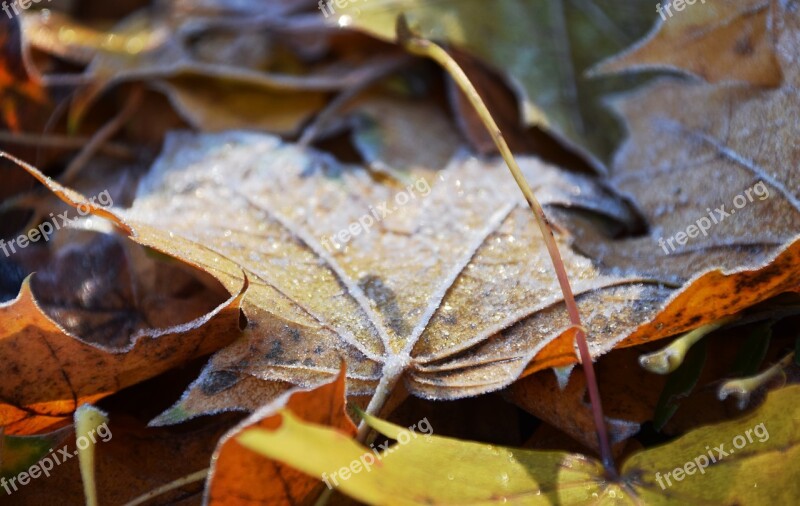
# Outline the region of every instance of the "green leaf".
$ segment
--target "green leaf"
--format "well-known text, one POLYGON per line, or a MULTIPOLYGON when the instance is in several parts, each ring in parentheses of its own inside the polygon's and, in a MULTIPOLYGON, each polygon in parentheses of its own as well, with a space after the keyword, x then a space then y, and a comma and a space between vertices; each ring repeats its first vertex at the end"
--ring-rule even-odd
POLYGON ((732 376, 737 377, 745 377, 755 375, 759 370, 760 366, 766 355, 772 336, 772 327, 775 321, 767 321, 757 326, 751 331, 742 347, 740 349, 734 361, 732 376))
POLYGON ((675 413, 679 406, 680 400, 690 394, 696 385, 705 364, 707 353, 706 341, 702 340, 690 349, 685 359, 679 368, 668 376, 655 410, 653 423, 656 430, 660 431, 675 413))
POLYGON ((562 506, 584 504, 792 504, 800 494, 800 482, 796 479, 800 466, 800 385, 772 392, 760 408, 738 419, 694 430, 670 443, 634 454, 622 466, 621 478, 616 482, 606 479, 600 462, 587 456, 562 452, 538 452, 463 441, 428 434, 433 431, 410 430, 370 417, 365 417, 370 425, 398 443, 384 452, 363 446, 339 432, 320 426, 303 422, 288 411, 282 411, 282 423, 274 430, 254 429, 244 433, 237 439, 241 444, 258 453, 284 462, 312 476, 325 480, 356 500, 369 504, 395 505, 470 504, 558 504, 562 506), (728 454, 721 457, 716 448, 728 454))
POLYGON ((332 5, 334 12, 326 11, 330 20, 338 22, 340 26, 352 26, 387 40, 394 40, 397 15, 405 13, 411 28, 425 38, 449 43, 467 51, 506 73, 519 97, 525 123, 542 128, 574 146, 598 165, 598 159, 605 159, 614 147, 621 134, 620 128, 601 103, 600 97, 637 82, 630 77, 599 80, 588 79, 584 74, 587 69, 602 59, 625 49, 645 33, 657 18, 652 2, 641 0, 588 0, 579 2, 551 0, 443 0, 434 2, 421 0, 352 0, 342 8, 332 5))
POLYGON ((8 479, 27 469, 51 451, 55 451, 57 446, 69 435, 69 429, 62 429, 45 435, 27 436, 0 436, 0 477, 8 479))

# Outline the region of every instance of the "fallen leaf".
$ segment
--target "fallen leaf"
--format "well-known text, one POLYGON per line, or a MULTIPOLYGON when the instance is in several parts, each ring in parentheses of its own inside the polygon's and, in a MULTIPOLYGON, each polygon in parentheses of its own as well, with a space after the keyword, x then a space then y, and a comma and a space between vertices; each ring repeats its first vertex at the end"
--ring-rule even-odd
POLYGON ((571 226, 578 248, 608 267, 632 270, 686 286, 656 319, 639 328, 624 344, 631 345, 669 335, 674 335, 729 316, 776 295, 796 289, 800 282, 800 182, 796 168, 800 161, 800 148, 791 140, 800 136, 800 125, 784 117, 800 115, 800 105, 795 88, 800 79, 797 62, 800 52, 800 15, 790 7, 779 18, 777 52, 787 80, 780 89, 769 90, 743 85, 694 84, 672 79, 661 80, 616 102, 616 108, 625 119, 631 136, 616 155, 610 184, 633 200, 650 226, 647 235, 615 241, 602 237, 594 223, 571 226))
MULTIPOLYGON (((412 394, 434 398, 456 398, 497 389, 512 381, 538 349, 569 326, 559 290, 534 222, 504 166, 471 160, 453 162, 436 185, 420 179, 406 188, 376 183, 364 169, 342 165, 310 151, 304 151, 264 135, 172 136, 161 158, 142 184, 139 198, 123 219, 133 227, 137 241, 176 256, 213 274, 232 292, 240 289, 243 269, 253 281, 243 308, 250 323, 244 339, 218 353, 184 399, 156 423, 173 422, 188 415, 233 408, 254 409, 258 406, 231 404, 244 396, 232 391, 244 376, 308 387, 333 375, 342 354, 348 362, 349 395, 372 395, 377 388, 381 400, 402 376, 412 394), (348 242, 332 237, 367 215, 376 229, 358 234, 348 242), (210 397, 192 393, 199 390, 216 392, 210 397), (377 212, 386 201, 387 217, 377 212), (209 388, 225 377, 222 388, 209 388)), ((669 291, 661 287, 641 284, 644 280, 603 275, 578 256, 567 252, 565 257, 590 328, 598 351, 621 337, 631 318, 652 312, 669 291)), ((585 208, 627 219, 627 210, 583 176, 568 175, 530 159, 522 163, 544 203, 585 208)))
POLYGON ((770 0, 723 0, 687 5, 681 12, 671 11, 674 15, 668 18, 665 10, 663 16, 666 20, 659 20, 647 38, 627 51, 597 65, 590 73, 595 75, 644 70, 679 70, 695 75, 709 82, 740 81, 756 86, 778 86, 782 80, 781 66, 775 54, 773 34, 769 31, 774 22, 770 0))
POLYGON ((362 503, 403 505, 458 504, 632 504, 790 504, 800 493, 800 486, 795 475, 800 469, 800 387, 792 386, 772 393, 760 408, 736 420, 697 429, 668 444, 636 453, 622 464, 620 478, 614 481, 606 477, 599 462, 583 455, 560 452, 537 452, 462 441, 434 435, 423 435, 372 417, 366 417, 372 427, 398 442, 367 467, 373 452, 333 430, 303 421, 287 410, 283 411, 280 427, 270 429, 252 429, 237 438, 241 444, 267 457, 287 463, 311 476, 325 476, 343 492, 362 503), (682 477, 667 481, 665 475, 679 468, 687 470, 682 477), (723 449, 727 457, 709 449, 710 445, 723 449), (783 456, 778 461, 773 457, 777 451, 783 456))
MULTIPOLYGON (((141 184, 139 199, 123 218, 99 207, 93 211, 129 230, 136 241, 179 258, 212 274, 233 294, 243 291, 244 271, 252 282, 244 301, 244 311, 250 323, 243 338, 216 355, 184 399, 159 421, 175 422, 190 416, 228 409, 254 409, 259 406, 235 387, 268 386, 272 395, 284 392, 286 383, 310 387, 333 376, 343 355, 348 361, 349 395, 377 395, 380 404, 402 377, 413 394, 434 398, 456 398, 498 389, 513 381, 541 347, 570 327, 561 294, 533 220, 504 166, 470 160, 453 162, 440 176, 447 181, 436 185, 420 179, 406 188, 376 183, 365 170, 337 164, 325 156, 286 145, 269 136, 233 133, 216 135, 177 135, 169 138, 164 155, 141 184), (379 229, 355 236, 351 242, 331 237, 367 215, 379 229), (386 217, 378 211, 386 203, 386 217), (225 176, 216 170, 226 165, 225 176)), ((565 250, 565 260, 592 336, 595 354, 611 348, 642 315, 652 315, 670 291, 637 277, 622 278, 599 273, 588 261, 565 250)), ((618 220, 631 219, 627 209, 585 176, 569 175, 529 158, 522 166, 545 204, 593 210, 618 220)), ((48 180, 28 165, 26 169, 67 201, 84 202, 83 197, 48 180)))
MULTIPOLYGON (((625 445, 618 445, 639 432, 641 424, 652 419, 658 391, 664 380, 647 372, 639 366, 637 359, 640 351, 628 348, 613 351, 599 358, 595 365, 611 445, 616 445, 615 452, 622 450, 625 445)), ((581 368, 570 372, 565 387, 560 385, 553 371, 545 370, 518 380, 504 391, 505 397, 535 416, 568 435, 586 448, 599 451, 591 407, 588 401, 585 376, 581 368)))
POLYGON ((310 391, 294 389, 282 395, 273 402, 261 408, 226 434, 220 441, 212 459, 212 468, 206 489, 205 503, 209 505, 312 504, 323 488, 319 480, 310 478, 296 470, 279 462, 264 463, 264 458, 241 446, 236 440, 241 434, 253 428, 270 430, 278 427, 281 422, 280 410, 289 409, 306 422, 322 425, 339 431, 342 437, 353 438, 357 431, 345 410, 345 370, 344 366, 337 379, 310 391))
POLYGON ((66 441, 69 436, 70 429, 66 427, 47 434, 31 436, 5 436, 0 433, 0 477, 7 478, 15 476, 19 473, 28 469, 55 447, 66 441))
POLYGON ((271 90, 261 85, 255 85, 235 80, 199 75, 185 75, 158 82, 154 85, 169 98, 174 108, 194 127, 202 131, 215 132, 231 129, 254 129, 289 135, 295 134, 300 126, 315 113, 323 108, 326 102, 324 94, 285 90, 271 90))
MULTIPOLYGON (((236 113, 241 114, 237 128, 257 127, 280 133, 293 132, 314 112, 322 107, 326 94, 393 71, 397 66, 398 54, 357 54, 334 65, 323 62, 312 64, 302 61, 301 55, 287 60, 275 46, 278 42, 274 27, 268 31, 248 30, 236 34, 235 44, 228 39, 218 42, 216 25, 226 20, 230 23, 242 23, 241 13, 228 12, 229 17, 209 20, 202 9, 181 9, 181 5, 171 5, 172 15, 166 18, 152 13, 138 12, 123 20, 114 30, 120 40, 131 39, 133 43, 97 51, 82 76, 88 84, 77 89, 72 105, 69 124, 74 129, 101 94, 111 87, 125 82, 158 80, 162 89, 187 121, 196 126, 216 130, 230 127, 236 120, 236 113), (250 110, 243 106, 248 97, 254 101, 250 110), (235 92, 245 93, 245 98, 238 97, 235 92)), ((90 32, 63 17, 28 22, 32 31, 41 30, 43 24, 60 35, 57 45, 45 37, 39 48, 58 54, 78 53, 85 47, 88 36, 63 39, 62 32, 90 32)), ((260 17, 246 21, 269 25, 269 18, 260 17)), ((317 30, 313 35, 324 40, 331 35, 317 30)))
POLYGON ((565 142, 591 162, 597 171, 604 172, 603 161, 616 143, 617 125, 603 108, 600 97, 612 90, 621 88, 619 83, 589 82, 582 74, 584 70, 601 59, 621 51, 645 32, 655 14, 651 2, 628 1, 542 2, 535 0, 496 0, 489 6, 483 0, 470 0, 426 2, 418 0, 370 0, 366 2, 352 2, 334 10, 329 20, 364 31, 386 40, 395 41, 396 18, 404 12, 415 32, 432 40, 442 40, 481 58, 506 73, 519 97, 522 120, 526 126, 537 126, 565 142))
MULTIPOLYGON (((467 75, 491 113, 513 153, 518 154, 533 154, 549 163, 575 171, 591 174, 597 170, 584 157, 558 142, 541 127, 525 125, 520 118, 519 101, 512 84, 502 76, 502 72, 489 66, 476 57, 451 46, 448 51, 467 75)), ((498 154, 495 142, 482 120, 468 99, 452 79, 446 81, 449 102, 455 112, 455 119, 460 129, 476 151, 485 156, 498 154)), ((605 134, 610 137, 617 136, 610 131, 605 134)))
POLYGON ((431 167, 444 167, 462 145, 461 137, 454 131, 448 118, 434 103, 413 98, 366 96, 343 111, 352 117, 353 129, 352 134, 353 144, 371 170, 406 179, 411 184, 416 176, 431 176, 431 167), (424 146, 420 145, 420 138, 426 139, 424 146))
MULTIPOLYGON (((77 269, 68 249, 62 260, 72 261, 72 270, 43 274, 40 288, 46 288, 49 316, 45 312, 31 290, 31 278, 25 281, 16 299, 0 305, 0 356, 4 357, 0 370, 4 379, 0 386, 0 424, 10 434, 30 434, 61 423, 82 403, 95 401, 125 387, 154 376, 188 360, 211 353, 233 341, 238 335, 239 305, 247 286, 211 311, 190 321, 176 321, 175 314, 189 314, 205 307, 196 301, 187 300, 181 307, 180 294, 170 300, 172 314, 165 312, 151 295, 136 299, 111 282, 99 288, 85 282, 117 276, 116 281, 126 280, 124 255, 117 258, 118 264, 105 265, 102 261, 91 261, 92 255, 84 256, 77 269), (152 318, 153 326, 132 319, 120 318, 120 309, 129 309, 134 301, 141 304, 139 318, 152 318), (78 281, 78 294, 58 286, 58 281, 71 277, 78 281), (95 342, 91 343, 74 336, 69 330, 83 332, 95 342), (119 333, 127 336, 123 342, 113 341, 119 333), (65 326, 58 325, 57 319, 64 319, 65 326), (55 287, 47 290, 48 283, 54 283, 55 287), (112 310, 111 305, 125 301, 112 310)), ((109 211, 70 191, 58 194, 70 203, 87 207, 102 215, 112 216, 109 211)), ((145 285, 146 271, 137 271, 143 277, 136 281, 145 285)), ((107 245, 99 247, 100 257, 110 250, 107 245)), ((41 182, 50 181, 38 172, 41 182)), ((90 247, 82 253, 93 253, 90 247)), ((180 277, 171 277, 175 283, 180 277)))

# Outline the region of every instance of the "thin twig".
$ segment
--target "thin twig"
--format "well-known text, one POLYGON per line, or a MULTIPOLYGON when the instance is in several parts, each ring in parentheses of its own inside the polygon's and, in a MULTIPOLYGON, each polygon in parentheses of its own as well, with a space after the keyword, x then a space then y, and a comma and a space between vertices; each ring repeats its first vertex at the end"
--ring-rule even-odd
POLYGON ((446 70, 465 94, 483 121, 522 192, 537 221, 553 264, 563 295, 577 343, 586 378, 602 460, 607 475, 614 480, 618 477, 614 464, 602 408, 597 381, 585 334, 568 276, 549 221, 519 167, 499 128, 479 94, 457 62, 441 47, 431 41, 418 37, 411 32, 404 17, 398 20, 398 40, 413 54, 431 58, 446 70))
POLYGON ((210 468, 205 469, 180 478, 172 482, 152 490, 123 505, 126 506, 137 506, 143 504, 156 497, 177 489, 189 484, 205 480, 209 476, 210 468))
MULTIPOLYGON (((0 130, 0 143, 15 144, 23 146, 30 146, 35 147, 39 146, 56 149, 70 150, 73 151, 82 149, 90 142, 90 138, 84 137, 76 137, 54 134, 34 134, 22 132, 16 133, 5 130, 0 130)), ((115 143, 109 142, 104 144, 99 148, 99 152, 105 155, 118 158, 129 159, 135 158, 135 151, 130 147, 120 143, 115 143)))
POLYGON ((141 87, 136 87, 128 98, 124 107, 116 116, 99 130, 98 130, 85 147, 71 162, 60 178, 60 182, 64 184, 68 184, 72 182, 89 161, 100 149, 104 144, 116 135, 125 124, 134 114, 138 108, 143 96, 143 91, 141 87))

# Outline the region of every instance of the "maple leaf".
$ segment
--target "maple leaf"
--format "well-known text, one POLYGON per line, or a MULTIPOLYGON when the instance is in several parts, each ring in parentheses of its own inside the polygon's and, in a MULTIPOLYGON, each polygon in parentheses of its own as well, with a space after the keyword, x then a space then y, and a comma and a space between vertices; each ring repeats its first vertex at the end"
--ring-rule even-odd
POLYGON ((673 18, 658 23, 647 38, 623 53, 597 65, 590 73, 594 75, 617 73, 624 71, 677 69, 702 78, 709 82, 742 81, 757 86, 776 86, 782 82, 781 68, 775 53, 769 19, 774 6, 767 0, 722 0, 692 6, 673 18))
MULTIPOLYGON (((232 294, 243 290, 243 271, 252 282, 242 306, 250 323, 243 338, 216 355, 179 405, 158 419, 158 423, 175 422, 197 414, 235 408, 255 409, 265 394, 278 395, 290 385, 312 386, 335 374, 341 355, 347 359, 351 395, 373 395, 379 405, 402 377, 413 394, 434 398, 455 398, 501 388, 514 380, 542 346, 571 327, 542 240, 517 188, 500 165, 486 166, 474 160, 456 161, 440 175, 448 181, 431 185, 424 178, 405 188, 376 183, 365 170, 342 165, 325 156, 284 144, 274 137, 232 133, 206 136, 176 135, 169 138, 165 153, 142 183, 134 208, 112 218, 132 228, 134 240, 173 255, 214 275, 232 294), (379 230, 362 234, 345 244, 332 236, 358 222, 368 213, 379 230), (379 211, 391 199, 416 200, 419 205, 399 205, 384 218, 379 211)), ((609 349, 642 314, 651 316, 670 290, 637 277, 605 276, 579 255, 569 254, 565 260, 590 331, 596 336, 595 353, 609 349)), ((584 176, 565 174, 531 159, 523 164, 545 203, 596 211, 617 220, 631 220, 628 209, 584 176)), ((36 176, 57 192, 67 192, 52 182, 36 176)))
POLYGON ((197 282, 175 272, 175 266, 150 265, 134 259, 136 251, 123 251, 113 236, 102 236, 84 247, 67 247, 54 261, 52 267, 26 279, 17 298, 0 305, 0 374, 4 379, 0 387, 0 424, 8 434, 30 434, 62 425, 80 404, 95 401, 200 356, 207 355, 233 341, 238 333, 240 293, 216 307, 207 299, 215 292, 200 290, 195 298, 179 292, 197 282), (177 292, 165 294, 156 288, 160 276, 168 278, 177 292))
POLYGON ((756 410, 738 419, 697 429, 667 444, 635 453, 624 460, 619 479, 609 479, 599 461, 587 456, 557 451, 538 452, 457 440, 434 434, 420 434, 373 417, 366 417, 370 425, 397 443, 381 453, 379 462, 365 469, 361 456, 373 454, 371 449, 342 437, 339 432, 305 422, 288 410, 279 413, 280 422, 268 429, 254 427, 237 438, 242 445, 269 458, 280 460, 314 477, 334 475, 339 490, 362 503, 378 505, 488 504, 551 505, 613 504, 617 505, 666 504, 789 504, 800 494, 796 474, 800 469, 800 442, 797 429, 799 387, 795 385, 770 393, 765 403, 756 410), (774 459, 776 451, 786 458, 774 459))
POLYGON ((625 344, 637 344, 665 334, 676 334, 727 317, 770 297, 795 289, 800 283, 800 180, 795 166, 800 162, 800 149, 794 140, 800 135, 798 123, 784 118, 800 115, 800 103, 795 90, 800 78, 797 63, 800 52, 800 15, 790 5, 778 15, 776 49, 785 77, 784 86, 773 90, 738 84, 714 85, 688 83, 682 80, 664 79, 615 101, 615 107, 627 123, 630 137, 617 153, 611 175, 611 184, 637 203, 650 227, 647 235, 612 242, 602 236, 592 222, 570 225, 580 249, 607 266, 628 269, 688 285, 656 320, 639 329, 625 344))
POLYGON ((265 465, 263 458, 240 445, 236 439, 246 431, 254 428, 273 429, 281 423, 280 410, 289 409, 307 422, 339 430, 342 438, 351 438, 356 436, 356 427, 345 412, 346 400, 345 367, 334 381, 309 391, 293 389, 257 411, 227 433, 218 443, 206 488, 206 503, 210 506, 219 505, 276 504, 280 503, 295 504, 307 504, 320 494, 323 485, 317 479, 313 479, 278 461, 265 465))

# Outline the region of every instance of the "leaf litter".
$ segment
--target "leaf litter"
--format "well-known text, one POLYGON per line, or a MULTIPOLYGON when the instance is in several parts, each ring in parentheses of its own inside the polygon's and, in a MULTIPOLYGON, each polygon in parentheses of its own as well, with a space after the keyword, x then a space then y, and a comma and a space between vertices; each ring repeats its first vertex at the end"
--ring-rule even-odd
MULTIPOLYGON (((327 28, 311 2, 270 2, 265 6, 213 1, 130 15, 117 26, 113 41, 103 31, 62 16, 25 15, 25 41, 2 45, 12 65, 25 43, 34 46, 37 70, 89 65, 78 81, 66 75, 43 76, 44 86, 80 81, 68 121, 58 112, 48 122, 71 135, 107 121, 111 94, 127 104, 132 83, 143 82, 172 101, 157 103, 149 92, 139 116, 156 111, 182 117, 197 132, 171 134, 128 208, 91 209, 145 248, 109 236, 107 227, 88 232, 59 231, 54 242, 26 250, 23 259, 0 259, 4 280, 53 265, 24 283, 21 294, 0 306, 0 346, 6 346, 0 413, 5 434, 60 433, 79 403, 113 405, 183 369, 173 391, 195 379, 175 406, 168 396, 147 406, 146 421, 178 431, 218 420, 232 428, 237 416, 220 411, 257 411, 251 421, 278 432, 282 458, 263 465, 229 435, 220 440, 248 469, 246 481, 217 475, 213 502, 248 504, 247 489, 281 503, 314 501, 322 489, 318 474, 306 478, 286 465, 309 471, 316 456, 338 460, 350 450, 307 449, 288 457, 299 411, 305 420, 344 428, 337 445, 353 435, 342 403, 328 398, 332 385, 353 404, 390 418, 407 394, 458 404, 463 397, 489 398, 495 390, 537 417, 538 428, 528 444, 543 448, 548 428, 557 428, 595 449, 582 372, 569 372, 576 359, 573 330, 540 235, 516 186, 498 161, 459 150, 460 135, 485 154, 476 120, 450 82, 392 47, 345 28, 327 28), (116 42, 158 41, 133 54, 116 42), (300 130, 314 116, 317 122, 297 145, 300 130), (70 271, 68 265, 83 256, 87 268, 70 271), (194 358, 214 354, 202 370, 194 358), (448 95, 448 115, 435 103, 448 95), (37 360, 44 345, 54 360, 37 360), (240 131, 253 128, 283 137, 240 131), (71 29, 79 38, 58 38, 71 29)), ((663 438, 735 416, 737 408, 708 397, 714 378, 740 375, 731 359, 757 348, 766 372, 724 383, 750 386, 739 397, 756 405, 767 391, 798 380, 789 350, 799 285, 795 123, 798 13, 793 1, 691 6, 667 23, 658 22, 644 41, 597 66, 597 61, 623 49, 652 26, 651 4, 639 1, 628 10, 605 2, 550 2, 540 17, 517 16, 531 6, 506 2, 490 12, 471 4, 425 6, 409 1, 400 4, 416 28, 450 44, 516 145, 557 164, 522 157, 522 168, 550 216, 600 372, 616 456, 625 462, 615 486, 596 489, 595 500, 612 503, 638 498, 656 504, 683 501, 757 504, 796 498, 790 465, 775 479, 758 449, 794 450, 785 435, 797 433, 789 419, 775 412, 794 392, 791 387, 775 391, 760 410, 769 420, 771 443, 666 490, 651 479, 694 455, 681 441, 707 442, 726 431, 719 423, 658 448, 649 448, 663 438), (767 325, 772 339, 740 338, 730 325, 703 339, 713 353, 695 368, 663 421, 670 385, 637 368, 636 354, 658 351, 660 339, 727 321, 744 329, 767 325), (599 96, 643 80, 634 70, 677 68, 704 80, 661 78, 611 101, 629 134, 606 168, 603 157, 614 144, 616 124, 598 112, 599 96), (544 38, 524 48, 517 41, 549 19, 544 38), (581 72, 592 67, 592 74, 626 71, 624 78, 590 82, 581 72), (769 190, 768 197, 730 206, 754 187, 769 190), (482 41, 468 35, 495 30, 499 18, 506 29, 482 41), (663 425, 655 441, 646 422, 663 425), (701 238, 696 228, 717 216, 701 238)), ((510 498, 477 457, 448 458, 444 451, 400 466, 401 475, 417 465, 450 474, 435 484, 406 475, 391 480, 400 490, 383 497, 363 473, 338 490, 371 503, 412 503, 424 496, 434 502, 473 491, 499 501, 510 498), (460 461, 475 462, 466 486, 460 479, 460 461)), ((180 475, 150 465, 146 481, 127 480, 99 449, 98 492, 105 503, 128 501, 180 475)), ((142 172, 98 159, 91 141, 77 158, 89 166, 74 183, 82 190, 114 181, 127 192, 142 172)), ((353 26, 393 42, 395 11, 374 0, 352 13, 353 26)), ((591 485, 567 494, 569 478, 565 474, 526 490, 568 502, 591 492, 591 485)), ((87 202, 85 198, 27 165, 26 170, 71 206, 87 202)), ((541 477, 566 456, 534 452, 528 457, 541 477)), ((52 205, 33 194, 16 202, 46 216, 52 205)), ((23 93, 12 105, 40 112, 50 104, 23 93)), ((17 501, 46 496, 51 485, 42 479, 17 501)), ((186 488, 206 474, 197 470, 166 488, 186 488)), ((5 86, 27 86, 27 75, 12 68, 5 86)), ((11 128, 32 128, 40 119, 27 114, 11 128)), ((143 137, 123 128, 115 135, 139 143, 143 137)), ((609 477, 587 470, 586 480, 602 482, 609 477)), ((65 146, 63 136, 45 138, 50 146, 65 146)), ((401 433, 371 418, 386 435, 401 433)), ((71 487, 70 497, 81 500, 82 487, 71 487)), ((29 460, 41 445, 31 438, 29 460)), ((744 430, 748 417, 728 424, 744 430)), ((42 160, 60 160, 51 148, 42 160)), ((479 444, 468 451, 497 451, 479 444)), ((202 437, 219 440, 219 429, 202 437)), ((682 336, 672 346, 690 346, 682 336)), ((199 451, 193 465, 209 457, 199 451)))

